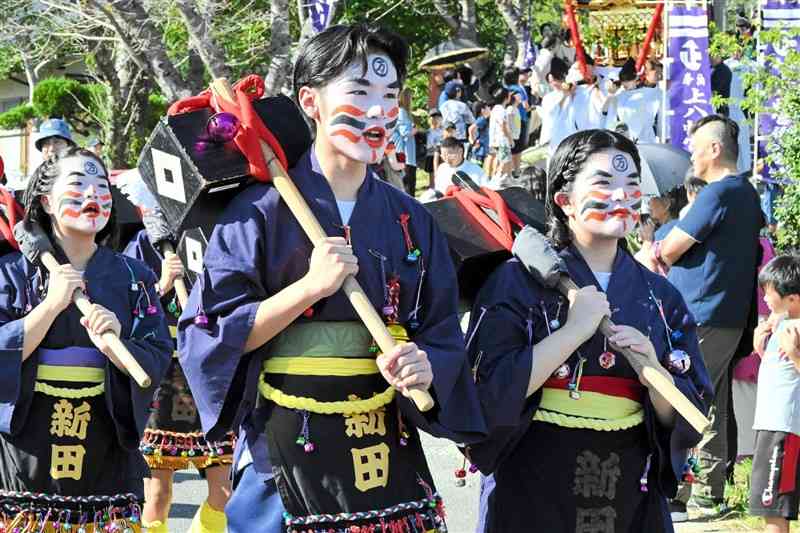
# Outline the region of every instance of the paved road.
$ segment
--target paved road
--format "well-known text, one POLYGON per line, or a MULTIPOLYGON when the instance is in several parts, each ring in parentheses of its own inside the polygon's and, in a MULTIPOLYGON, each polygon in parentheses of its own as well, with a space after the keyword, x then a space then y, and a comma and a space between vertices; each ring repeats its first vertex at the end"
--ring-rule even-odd
MULTIPOLYGON (((479 476, 475 474, 468 474, 466 486, 462 488, 454 487, 453 471, 461 466, 461 456, 450 441, 433 438, 423 434, 423 443, 437 488, 443 496, 446 503, 448 516, 447 522, 451 533, 473 533, 476 521, 479 484, 479 476)), ((169 525, 170 533, 185 533, 188 529, 192 518, 206 494, 206 482, 193 473, 180 473, 175 476, 174 501, 170 515, 169 525)))

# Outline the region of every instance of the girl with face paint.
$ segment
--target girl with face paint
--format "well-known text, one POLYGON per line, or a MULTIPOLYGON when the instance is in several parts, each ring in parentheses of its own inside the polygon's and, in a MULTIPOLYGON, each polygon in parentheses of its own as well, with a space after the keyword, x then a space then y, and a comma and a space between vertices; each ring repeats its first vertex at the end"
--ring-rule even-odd
POLYGON ((233 494, 225 508, 230 532, 344 531, 444 531, 442 509, 420 444, 418 429, 453 440, 471 441, 484 435, 481 411, 469 375, 456 311, 457 283, 447 244, 427 211, 416 200, 376 177, 368 165, 380 160, 398 117, 398 97, 405 75, 407 45, 391 32, 363 25, 331 27, 305 43, 294 67, 295 96, 317 132, 314 144, 289 173, 329 238, 313 247, 272 187, 256 185, 247 189, 228 206, 209 241, 204 258, 204 275, 199 277, 179 324, 180 362, 196 397, 206 437, 215 440, 231 427, 242 427, 234 457, 233 494), (369 335, 340 286, 347 275, 356 274, 370 300, 400 341, 394 352, 374 356, 369 335), (437 410, 421 414, 405 396, 411 385, 428 389, 436 396, 437 410), (205 320, 195 320, 200 308, 205 320))
POLYGON ((586 130, 567 137, 557 149, 550 163, 546 203, 550 238, 572 279, 582 288, 565 297, 537 282, 515 257, 495 271, 478 296, 467 335, 469 357, 490 428, 490 438, 466 451, 486 477, 480 513, 484 531, 613 532, 624 531, 673 532, 666 501, 684 475, 687 450, 701 438, 631 367, 596 330, 603 316, 611 315, 618 326, 609 340, 648 359, 705 413, 713 390, 700 355, 693 321, 680 294, 664 279, 641 267, 626 250, 623 239, 636 225, 641 200, 639 155, 634 144, 619 134, 604 130, 586 130))
POLYGON ((125 531, 139 531, 140 506, 143 499, 142 480, 147 468, 136 447, 142 433, 154 388, 142 389, 131 379, 100 336, 104 331, 113 329, 149 376, 159 378, 165 369, 172 349, 164 318, 155 296, 155 276, 143 263, 123 257, 102 244, 113 233, 114 211, 106 168, 93 153, 72 147, 47 159, 31 177, 25 196, 25 225, 35 221, 50 238, 62 267, 50 272, 15 252, 0 258, 0 348, 5 354, 0 371, 2 402, 0 412, 0 488, 3 492, 1 527, 9 531, 21 525, 36 531, 51 531, 69 527, 79 531, 99 531, 101 521, 125 531), (71 302, 75 289, 82 288, 94 305, 91 314, 85 318, 71 302))

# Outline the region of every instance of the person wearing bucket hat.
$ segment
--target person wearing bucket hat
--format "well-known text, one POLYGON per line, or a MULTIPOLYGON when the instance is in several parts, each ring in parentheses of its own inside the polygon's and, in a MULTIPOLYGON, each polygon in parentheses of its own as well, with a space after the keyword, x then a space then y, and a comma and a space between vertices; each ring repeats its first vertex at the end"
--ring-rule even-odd
POLYGON ((75 146, 76 144, 72 137, 68 123, 62 119, 52 118, 43 122, 40 126, 35 142, 35 146, 42 154, 43 159, 47 159, 54 153, 62 150, 70 146, 75 146))

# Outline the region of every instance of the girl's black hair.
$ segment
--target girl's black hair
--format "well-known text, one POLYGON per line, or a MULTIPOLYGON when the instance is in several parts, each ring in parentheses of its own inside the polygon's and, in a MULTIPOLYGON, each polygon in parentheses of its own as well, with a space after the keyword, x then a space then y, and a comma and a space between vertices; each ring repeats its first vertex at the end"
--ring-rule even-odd
POLYGON ((479 101, 477 101, 473 103, 472 110, 474 117, 479 118, 482 111, 487 105, 485 102, 479 101))
POLYGON ((397 72, 398 79, 402 85, 406 77, 409 49, 405 39, 390 31, 376 26, 361 23, 349 25, 334 25, 315 35, 304 44, 295 62, 293 72, 293 91, 296 100, 302 86, 322 87, 338 76, 354 61, 359 60, 365 73, 368 67, 367 62, 368 54, 376 52, 385 53, 391 60, 397 72))
POLYGON ((557 57, 553 57, 551 61, 549 74, 554 80, 564 82, 569 70, 569 66, 562 59, 557 57))
POLYGON ((800 257, 793 255, 780 255, 775 257, 762 268, 758 276, 758 283, 761 288, 772 287, 775 292, 782 298, 793 294, 800 295, 800 257))
MULTIPOLYGON (((109 194, 111 186, 108 171, 103 161, 92 152, 73 145, 52 155, 40 164, 29 180, 23 198, 25 212, 23 220, 27 226, 32 221, 36 222, 47 234, 58 253, 62 255, 62 262, 66 257, 58 246, 53 236, 51 217, 44 209, 40 199, 52 191, 53 185, 60 173, 60 163, 68 158, 81 156, 93 159, 103 171, 109 184, 109 194)), ((95 235, 95 242, 115 248, 118 231, 116 215, 116 206, 112 203, 111 213, 108 222, 104 228, 95 235)))
POLYGON ((501 85, 497 84, 490 89, 490 93, 493 105, 505 105, 508 98, 509 92, 506 88, 501 85))
POLYGON ((671 219, 678 219, 680 215, 680 212, 688 203, 686 188, 682 185, 672 189, 668 192, 662 195, 661 198, 666 200, 669 204, 667 210, 671 219))
POLYGON ((625 136, 609 130, 591 129, 574 133, 563 140, 552 157, 548 171, 547 192, 545 205, 546 209, 548 236, 556 249, 563 249, 572 242, 572 235, 568 225, 567 216, 555 202, 554 197, 559 192, 571 192, 575 180, 592 154, 610 149, 616 149, 630 155, 634 161, 637 171, 641 174, 641 160, 635 144, 625 136))

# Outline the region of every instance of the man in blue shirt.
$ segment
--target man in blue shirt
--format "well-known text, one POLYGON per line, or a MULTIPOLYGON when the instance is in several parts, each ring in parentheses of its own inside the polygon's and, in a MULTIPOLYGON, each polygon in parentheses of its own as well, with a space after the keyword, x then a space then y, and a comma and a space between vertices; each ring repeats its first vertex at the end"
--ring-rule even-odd
POLYGON ((695 485, 683 487, 677 500, 673 502, 674 518, 683 518, 690 491, 693 504, 708 512, 723 501, 728 451, 727 427, 732 417, 732 406, 730 400, 733 358, 747 324, 755 291, 759 245, 759 233, 764 223, 757 192, 743 175, 737 175, 738 142, 738 125, 729 119, 716 114, 702 119, 693 126, 691 139, 693 174, 707 182, 687 214, 664 239, 653 244, 653 259, 669 271, 668 278, 682 294, 698 325, 698 335, 705 363, 715 388, 713 425, 699 454, 701 472, 695 485))

